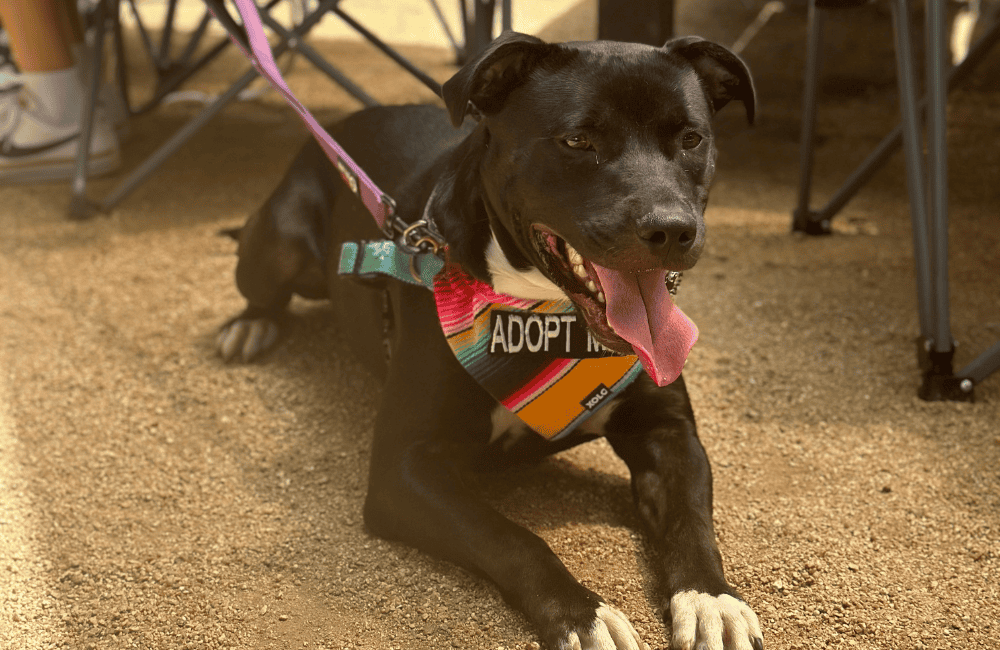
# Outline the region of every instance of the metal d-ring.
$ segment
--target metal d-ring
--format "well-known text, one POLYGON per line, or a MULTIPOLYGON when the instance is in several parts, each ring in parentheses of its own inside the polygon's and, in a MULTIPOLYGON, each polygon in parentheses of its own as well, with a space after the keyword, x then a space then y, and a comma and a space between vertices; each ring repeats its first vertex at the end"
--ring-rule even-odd
POLYGON ((423 284, 423 281, 421 277, 417 262, 417 255, 413 254, 415 255, 410 255, 409 264, 409 268, 411 275, 418 284, 423 284))
POLYGON ((427 221, 420 219, 407 226, 401 234, 401 238, 409 245, 409 240, 418 229, 427 226, 427 221))
POLYGON ((438 255, 440 248, 440 242, 435 238, 429 235, 420 236, 420 230, 426 228, 428 224, 425 220, 418 220, 407 227, 400 236, 399 240, 406 249, 410 257, 409 268, 411 275, 417 283, 423 283, 418 266, 418 256, 426 253, 428 247, 431 254, 438 255), (408 241, 415 236, 420 237, 412 242, 408 241))
POLYGON ((399 238, 398 241, 407 253, 412 255, 426 251, 422 248, 426 245, 429 246, 432 253, 438 255, 441 246, 441 242, 430 234, 423 234, 422 231, 426 230, 428 225, 427 221, 421 219, 411 224, 404 229, 399 238))

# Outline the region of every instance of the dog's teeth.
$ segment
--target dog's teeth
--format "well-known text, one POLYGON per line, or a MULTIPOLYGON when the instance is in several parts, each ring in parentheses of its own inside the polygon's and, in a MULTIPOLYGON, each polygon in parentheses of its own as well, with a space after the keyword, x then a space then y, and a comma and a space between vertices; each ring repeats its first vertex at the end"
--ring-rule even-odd
POLYGON ((602 291, 597 293, 597 301, 603 304, 605 303, 605 296, 602 291))
POLYGON ((572 265, 577 266, 581 266, 583 262, 582 256, 570 245, 566 244, 567 257, 572 265))
POLYGON ((587 278, 586 268, 581 264, 576 264, 573 268, 574 272, 578 277, 583 278, 587 278))
POLYGON ((589 280, 586 284, 587 287, 592 293, 597 292, 597 288, 595 283, 591 280, 589 280))

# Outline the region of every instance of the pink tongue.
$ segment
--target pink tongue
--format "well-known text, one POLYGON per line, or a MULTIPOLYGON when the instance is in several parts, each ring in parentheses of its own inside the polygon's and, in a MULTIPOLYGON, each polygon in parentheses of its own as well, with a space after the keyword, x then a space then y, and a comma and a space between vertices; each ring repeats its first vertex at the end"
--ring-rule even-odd
POLYGON ((638 273, 625 273, 593 265, 606 298, 608 322, 614 331, 631 345, 651 378, 661 387, 676 380, 682 370, 690 350, 699 336, 697 327, 672 301, 664 282, 666 271, 660 270, 638 273))

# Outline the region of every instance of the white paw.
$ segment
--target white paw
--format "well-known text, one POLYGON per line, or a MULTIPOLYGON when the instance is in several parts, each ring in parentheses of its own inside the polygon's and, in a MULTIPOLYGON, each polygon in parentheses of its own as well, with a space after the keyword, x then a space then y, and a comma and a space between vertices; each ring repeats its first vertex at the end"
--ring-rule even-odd
POLYGON ((649 646, 643 642, 625 615, 618 610, 606 604, 602 603, 596 611, 596 618, 590 629, 582 632, 572 631, 559 645, 559 649, 574 650, 648 650, 649 646))
POLYGON ((277 340, 279 332, 278 325, 272 320, 265 318, 249 319, 237 318, 220 329, 216 342, 221 355, 227 362, 238 355, 243 362, 247 362, 258 356, 269 349, 277 340))
POLYGON ((683 591, 674 595, 670 604, 673 632, 673 647, 679 650, 762 650, 763 645, 761 628, 756 614, 743 602, 729 595, 712 596, 708 594, 692 591, 683 591))

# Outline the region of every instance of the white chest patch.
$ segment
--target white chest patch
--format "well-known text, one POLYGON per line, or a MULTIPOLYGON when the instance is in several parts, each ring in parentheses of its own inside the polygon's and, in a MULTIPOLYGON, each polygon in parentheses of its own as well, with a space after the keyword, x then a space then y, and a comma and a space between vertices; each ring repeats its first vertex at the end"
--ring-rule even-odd
POLYGON ((573 432, 586 435, 604 436, 606 431, 605 427, 608 421, 620 403, 620 399, 616 397, 598 407, 598 410, 583 422, 573 432))
POLYGON ((528 428, 519 417, 502 405, 498 404, 493 410, 491 414, 492 429, 490 439, 490 444, 500 440, 504 450, 510 449, 519 439, 526 435, 536 435, 532 430, 528 428))
POLYGON ((523 299, 540 300, 564 300, 568 298, 563 291, 536 268, 521 270, 514 268, 504 254, 494 234, 486 250, 487 265, 492 281, 493 289, 497 292, 523 299))

